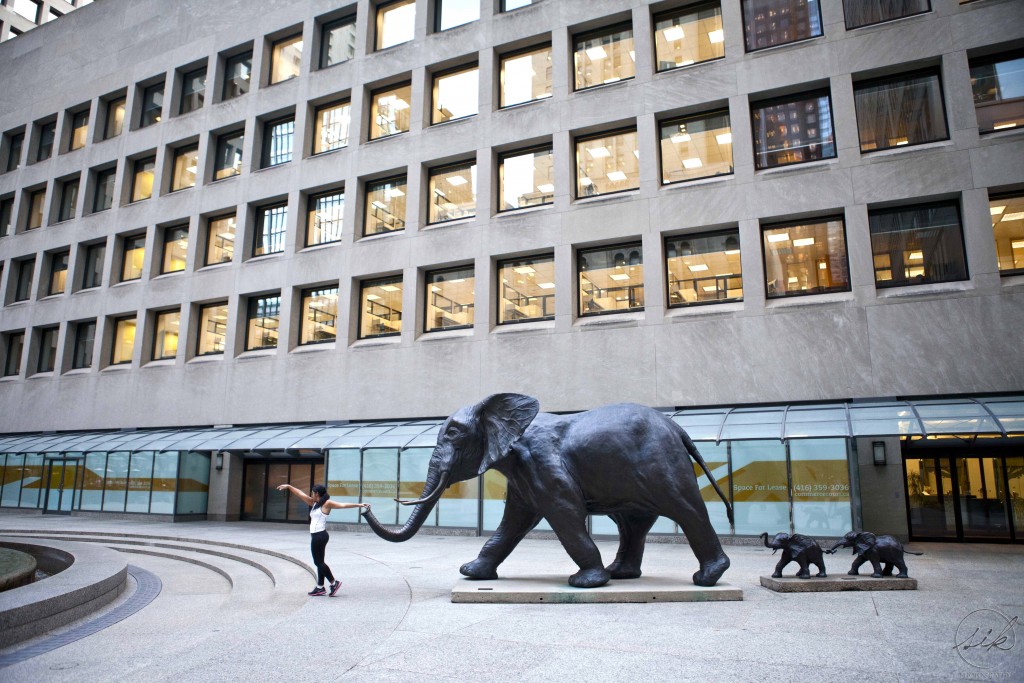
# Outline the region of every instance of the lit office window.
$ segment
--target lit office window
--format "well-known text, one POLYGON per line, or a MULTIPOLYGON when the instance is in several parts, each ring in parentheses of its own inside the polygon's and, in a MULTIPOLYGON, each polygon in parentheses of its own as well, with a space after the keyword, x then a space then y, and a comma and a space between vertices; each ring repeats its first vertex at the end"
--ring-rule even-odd
POLYGON ((84 369, 92 366, 94 351, 96 328, 96 320, 80 322, 75 325, 75 334, 74 343, 72 351, 72 369, 84 369))
POLYGON ((104 139, 109 139, 120 135, 122 131, 126 108, 126 98, 120 97, 106 102, 106 116, 104 124, 104 139))
POLYGON ((640 242, 610 247, 580 250, 577 257, 579 292, 579 315, 585 316, 644 310, 644 275, 642 247, 640 242))
POLYGON ((121 281, 129 281, 141 278, 144 264, 145 250, 145 242, 146 236, 143 234, 124 238, 123 247, 124 245, 121 275, 121 281))
POLYGON ((231 215, 210 219, 208 225, 208 236, 206 254, 204 265, 210 265, 229 262, 233 259, 236 233, 236 215, 231 215))
POLYGON ((502 0, 502 12, 506 12, 533 4, 533 0, 502 0))
POLYGON ((161 121, 164 90, 164 85, 161 83, 144 89, 142 95, 142 107, 140 123, 140 129, 149 126, 161 121))
POLYGON ((96 172, 95 177, 95 191, 93 199, 93 211, 97 212, 110 209, 113 204, 115 179, 116 175, 116 168, 113 168, 96 172))
POLYGON ((302 34, 298 34, 273 43, 271 53, 270 85, 275 84, 297 77, 300 73, 303 48, 302 34))
POLYGON ((664 71, 724 57, 724 35, 720 2, 688 7, 656 17, 654 29, 656 60, 656 71, 664 71))
POLYGON ((750 52, 823 35, 823 27, 818 0, 742 0, 741 4, 744 22, 746 51, 750 52))
POLYGON ((45 189, 34 191, 29 193, 28 199, 29 209, 28 221, 26 226, 26 230, 32 230, 42 227, 44 217, 45 197, 45 189))
POLYGON ((355 54, 356 32, 356 17, 352 16, 324 24, 321 29, 321 41, 319 67, 324 68, 347 61, 353 58, 355 54))
POLYGON ((133 175, 131 195, 131 202, 141 201, 152 197, 155 178, 155 157, 149 157, 136 160, 133 165, 133 175))
POLYGON ((470 67, 435 75, 433 79, 433 95, 432 118, 431 123, 435 124, 468 117, 478 114, 478 67, 474 65, 470 67))
POLYGON ((476 164, 472 162, 431 170, 429 174, 429 210, 428 223, 437 223, 475 216, 476 202, 476 164))
POLYGON ((283 252, 285 238, 287 218, 287 204, 281 204, 257 209, 257 228, 254 241, 253 257, 283 252))
POLYGON ((228 314, 228 306, 227 302, 218 303, 201 306, 199 312, 200 325, 197 337, 196 356, 219 354, 223 354, 226 346, 226 341, 228 314))
POLYGON ((733 173, 732 136, 728 112, 718 112, 662 122, 660 135, 662 174, 662 183, 667 184, 733 173))
POLYGON ((16 332, 6 334, 6 347, 3 376, 17 376, 20 372, 21 362, 24 344, 24 332, 16 332))
MULTIPOLYGON (((73 219, 76 215, 77 201, 80 182, 78 178, 64 182, 61 186, 61 198, 58 213, 58 221, 64 221, 73 219)), ((0 230, 1 235, 3 230, 0 230)))
POLYGON ((349 139, 351 107, 349 102, 343 102, 326 105, 317 109, 315 116, 315 127, 313 147, 313 154, 318 154, 348 146, 349 139))
POLYGON ((340 190, 310 197, 308 201, 306 242, 306 246, 312 246, 340 241, 342 233, 344 208, 344 191, 340 190))
POLYGON ((376 13, 376 30, 375 49, 380 50, 413 40, 415 25, 415 0, 397 0, 394 2, 384 3, 377 6, 376 13))
POLYGON ((181 99, 179 109, 179 114, 185 114, 199 109, 203 106, 206 86, 207 72, 204 68, 184 74, 182 77, 182 88, 181 99))
POLYGON ((161 272, 162 274, 184 271, 186 266, 188 247, 188 226, 179 226, 165 229, 163 235, 163 251, 161 272))
POLYGON ((830 95, 826 92, 804 94, 752 105, 752 120, 755 161, 755 167, 759 170, 835 157, 836 151, 831 113, 830 95))
POLYGON ((500 211, 504 211, 553 203, 554 183, 553 153, 552 148, 548 147, 514 151, 499 157, 500 211))
POLYGON ((884 78, 855 84, 854 90, 861 151, 867 152, 907 145, 916 145, 948 138, 941 86, 938 71, 884 78))
POLYGON ((687 235, 666 239, 665 245, 668 280, 668 303, 670 308, 698 304, 743 299, 743 289, 738 229, 722 232, 687 235))
POLYGON ((368 182, 366 188, 366 211, 364 232, 366 236, 404 230, 405 225, 407 179, 405 175, 397 177, 378 181, 368 182))
POLYGON ((876 287, 883 288, 963 280, 968 278, 959 210, 955 201, 919 206, 869 211, 869 220, 875 275, 876 287))
POLYGON ((9 235, 12 231, 14 198, 0 199, 0 238, 9 235))
POLYGON ((555 319, 555 268, 553 255, 540 256, 502 261, 498 263, 499 286, 497 320, 498 324, 504 324, 555 319))
POLYGON ((222 99, 226 101, 240 96, 250 91, 251 75, 252 53, 246 52, 241 54, 227 58, 225 62, 225 80, 222 95, 222 99))
POLYGON ((279 293, 265 296, 252 297, 248 300, 245 351, 277 348, 278 342, 278 331, 280 323, 280 305, 281 301, 279 293))
POLYGON ((105 243, 95 243, 87 246, 85 252, 84 266, 82 272, 82 289, 88 289, 98 287, 102 284, 102 280, 105 255, 105 243))
POLYGON ((373 92, 371 96, 371 105, 370 140, 409 131, 410 126, 411 83, 406 83, 373 92))
POLYGON ((970 60, 970 75, 976 112, 980 134, 1016 128, 1024 125, 1024 51, 979 59, 970 60))
POLYGON ((506 55, 501 58, 500 88, 500 107, 504 108, 527 102, 549 98, 552 96, 552 50, 550 44, 506 55))
POLYGON ((217 138, 216 153, 214 163, 214 180, 219 180, 239 175, 242 169, 244 137, 244 130, 222 135, 217 138))
POLYGON ((360 298, 361 302, 359 332, 359 339, 400 335, 402 325, 402 308, 403 282, 401 276, 362 282, 360 288, 360 298))
POLYGON ((577 197, 581 198, 635 189, 639 187, 639 150, 636 130, 624 130, 576 140, 577 197))
POLYGON ((575 89, 580 90, 635 77, 635 55, 631 25, 626 24, 575 37, 574 41, 575 89))
POLYGON ((66 251, 58 253, 52 254, 50 261, 50 279, 48 291, 48 295, 52 295, 63 294, 66 290, 68 266, 69 262, 69 252, 66 251))
POLYGON ((72 128, 69 148, 71 151, 79 149, 86 145, 90 111, 86 110, 76 113, 72 116, 71 127, 72 128))
POLYGON ((32 292, 35 264, 35 259, 31 258, 14 262, 16 270, 16 283, 13 301, 17 302, 22 301, 26 301, 31 298, 32 292))
POLYGON ((59 328, 56 327, 43 328, 38 330, 38 334, 39 344, 38 349, 37 372, 42 373, 49 372, 53 372, 56 366, 57 345, 59 328))
POLYGON ((136 317, 116 319, 114 326, 114 334, 112 348, 111 365, 117 365, 131 363, 135 341, 136 331, 136 317))
POLYGON ((152 359, 157 360, 173 359, 177 354, 180 326, 180 310, 174 310, 157 313, 155 319, 152 359))
POLYGON ((338 286, 308 290, 304 291, 302 295, 300 345, 330 342, 335 342, 337 335, 337 318, 338 286))
POLYGON ((775 298, 851 290, 845 240, 845 226, 841 216, 818 221, 762 227, 767 298, 775 298))
POLYGON ((426 273, 427 301, 426 305, 425 332, 471 327, 474 322, 475 288, 475 275, 472 266, 426 273))
POLYGON ((10 172, 15 170, 20 167, 23 148, 24 137, 24 133, 19 133, 8 136, 9 144, 7 162, 5 166, 5 172, 10 172))
POLYGON ((846 29, 852 29, 893 20, 926 12, 931 10, 930 0, 844 0, 844 6, 846 29))
POLYGON ((294 123, 294 118, 290 118, 265 123, 264 132, 262 162, 262 167, 270 167, 291 161, 293 153, 294 123))
POLYGON ((435 31, 442 31, 471 22, 479 20, 480 14, 480 0, 437 0, 435 10, 436 14, 435 21, 435 31))
POLYGON ((171 192, 195 187, 198 170, 198 145, 176 149, 174 153, 173 170, 171 192))
POLYGON ((990 199, 990 210, 1000 275, 1015 275, 1024 273, 1024 194, 995 196, 990 199))

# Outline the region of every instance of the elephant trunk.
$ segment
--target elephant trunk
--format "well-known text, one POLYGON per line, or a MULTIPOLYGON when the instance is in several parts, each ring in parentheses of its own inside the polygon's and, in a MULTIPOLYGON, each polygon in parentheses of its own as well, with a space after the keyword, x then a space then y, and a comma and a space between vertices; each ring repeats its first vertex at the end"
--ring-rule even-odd
POLYGON ((759 536, 762 540, 765 547, 773 549, 773 555, 778 551, 779 547, 777 544, 769 544, 768 540, 768 536, 766 532, 764 532, 759 536))
POLYGON ((826 552, 830 555, 840 548, 845 547, 846 543, 845 539, 840 539, 833 544, 826 552))
POLYGON ((431 470, 424 485, 425 496, 418 501, 409 501, 418 505, 404 525, 397 531, 386 528, 369 510, 363 513, 367 523, 374 532, 384 540, 397 543, 406 541, 416 534, 429 515, 437 501, 447 487, 449 473, 445 472, 440 475, 431 470))

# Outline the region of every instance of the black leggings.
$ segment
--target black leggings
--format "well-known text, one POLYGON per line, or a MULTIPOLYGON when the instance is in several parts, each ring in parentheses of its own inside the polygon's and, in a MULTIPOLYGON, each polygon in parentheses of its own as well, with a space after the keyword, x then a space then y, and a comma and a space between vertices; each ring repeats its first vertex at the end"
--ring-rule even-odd
POLYGON ((318 586, 323 586, 325 578, 334 584, 335 579, 333 574, 328 566, 325 562, 325 551, 329 538, 328 531, 320 531, 311 534, 311 550, 313 561, 318 571, 318 586))

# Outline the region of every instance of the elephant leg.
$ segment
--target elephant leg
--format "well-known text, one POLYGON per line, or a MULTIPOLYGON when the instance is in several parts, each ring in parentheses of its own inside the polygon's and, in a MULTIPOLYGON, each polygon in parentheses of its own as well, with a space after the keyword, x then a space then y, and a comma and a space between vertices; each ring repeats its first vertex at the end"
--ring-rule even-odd
POLYGON ((572 559, 581 568, 578 572, 569 577, 569 584, 578 588, 592 588, 601 586, 607 583, 611 577, 610 573, 603 565, 599 551, 586 529, 584 507, 581 500, 578 508, 570 503, 560 506, 558 510, 545 516, 562 545, 572 559))
POLYGON ((797 574, 797 578, 806 579, 810 578, 809 565, 807 558, 802 555, 797 558, 798 563, 800 566, 799 572, 797 574))
POLYGON ((463 565, 460 569, 461 574, 472 579, 498 579, 496 568, 503 562, 519 543, 537 524, 541 518, 540 514, 524 505, 510 494, 506 502, 503 518, 494 534, 484 545, 476 559, 463 565))
POLYGON ((856 556, 851 566, 851 568, 848 572, 848 575, 854 576, 859 575, 859 568, 868 560, 865 558, 860 556, 856 556))
POLYGON ((869 558, 873 569, 872 578, 880 578, 883 576, 881 563, 879 561, 877 557, 869 558))
POLYGON ((784 551, 782 557, 777 564, 774 571, 772 575, 773 578, 781 578, 783 569, 792 561, 792 558, 789 556, 788 551, 784 551))
POLYGON ((827 576, 823 559, 819 553, 817 557, 811 561, 819 570, 817 574, 818 577, 825 577, 827 576))
POLYGON ((619 548, 615 560, 605 568, 613 579, 630 579, 639 578, 642 574, 641 565, 645 547, 646 536, 657 519, 657 515, 636 513, 616 513, 609 515, 618 526, 620 538, 619 548))
POLYGON ((893 572, 894 567, 892 563, 886 562, 883 567, 882 572, 882 576, 891 576, 893 572))
MULTIPOLYGON (((899 573, 897 574, 897 578, 909 578, 908 571, 906 564, 902 557, 898 557, 900 558, 895 559, 893 563, 899 569, 899 573)), ((890 571, 891 574, 891 568, 890 571)))
POLYGON ((730 565, 730 560, 724 552, 717 534, 713 528, 705 505, 694 480, 691 491, 684 490, 675 500, 675 505, 664 513, 681 527, 693 552, 699 563, 699 570, 693 574, 694 585, 709 587, 714 586, 730 565))

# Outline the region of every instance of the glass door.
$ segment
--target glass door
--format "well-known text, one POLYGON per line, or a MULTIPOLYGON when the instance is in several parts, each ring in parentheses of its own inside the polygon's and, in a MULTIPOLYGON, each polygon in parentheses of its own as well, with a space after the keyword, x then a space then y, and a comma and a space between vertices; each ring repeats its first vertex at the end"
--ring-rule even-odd
POLYGON ((957 536, 956 509, 953 480, 948 458, 907 458, 905 462, 906 472, 906 487, 911 533, 918 538, 950 538, 954 540, 957 536))
POLYGON ((1004 477, 1002 459, 978 457, 956 458, 956 474, 959 486, 959 510, 962 527, 962 539, 981 541, 996 539, 1010 540, 1011 535, 1008 514, 1006 483, 1004 477))
POLYGON ((289 484, 307 494, 315 483, 324 483, 324 462, 305 460, 271 460, 253 459, 245 463, 243 478, 243 494, 241 518, 247 520, 308 523, 308 507, 303 500, 287 491, 280 491, 276 488, 282 484, 289 484))
POLYGON ((45 497, 44 512, 54 514, 70 514, 75 501, 76 485, 78 470, 78 462, 74 460, 61 460, 47 460, 47 470, 46 479, 47 487, 45 497))

